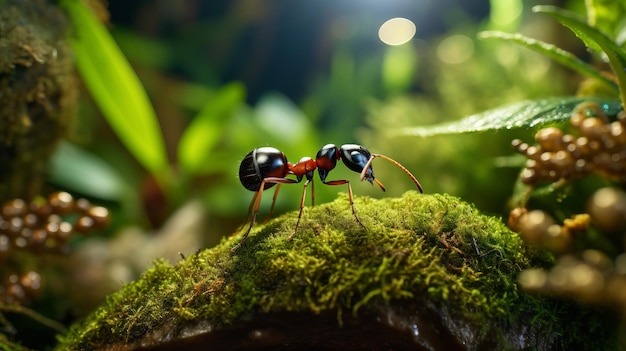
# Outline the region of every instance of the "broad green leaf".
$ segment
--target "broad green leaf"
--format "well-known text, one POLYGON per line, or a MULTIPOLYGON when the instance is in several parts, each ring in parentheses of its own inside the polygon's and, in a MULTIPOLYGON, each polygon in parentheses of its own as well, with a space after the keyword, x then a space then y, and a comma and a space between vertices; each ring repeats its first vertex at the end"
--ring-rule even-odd
POLYGON ((111 166, 95 155, 88 152, 72 144, 63 141, 57 148, 51 158, 50 177, 50 181, 63 188, 72 191, 88 196, 103 200, 112 201, 120 201, 129 193, 128 186, 121 175, 111 166))
POLYGON ((573 32, 584 42, 586 46, 597 52, 604 52, 607 56, 612 69, 617 79, 620 90, 622 105, 626 107, 626 52, 622 49, 610 38, 595 28, 591 27, 583 18, 573 13, 551 6, 535 6, 532 11, 546 13, 550 15, 573 32))
POLYGON ((179 161, 184 172, 188 175, 192 175, 202 170, 205 163, 210 161, 212 154, 212 150, 222 136, 226 124, 235 111, 241 106, 244 101, 245 95, 245 90, 242 84, 238 83, 231 83, 220 90, 207 102, 196 117, 190 124, 185 131, 179 143, 178 154, 179 161))
POLYGON ((574 55, 551 44, 544 42, 518 34, 512 34, 500 32, 491 31, 479 33, 479 37, 485 39, 500 39, 509 41, 546 56, 567 67, 591 78, 596 79, 617 92, 619 92, 617 85, 612 81, 603 75, 594 67, 581 60, 574 55))
POLYGON ((515 103, 467 117, 458 121, 431 126, 403 128, 399 130, 399 135, 430 136, 444 134, 455 134, 496 130, 506 130, 518 128, 533 128, 547 124, 564 122, 570 118, 573 109, 582 102, 593 101, 599 104, 609 114, 616 114, 621 108, 620 103, 615 100, 597 98, 597 99, 582 97, 565 97, 537 100, 529 100, 515 103))
POLYGON ((77 67, 85 83, 104 116, 120 139, 136 159, 147 169, 155 175, 159 175, 168 165, 164 143, 155 114, 147 95, 134 71, 104 26, 82 0, 65 0, 61 2, 73 22, 75 33, 71 43, 75 54, 77 67))

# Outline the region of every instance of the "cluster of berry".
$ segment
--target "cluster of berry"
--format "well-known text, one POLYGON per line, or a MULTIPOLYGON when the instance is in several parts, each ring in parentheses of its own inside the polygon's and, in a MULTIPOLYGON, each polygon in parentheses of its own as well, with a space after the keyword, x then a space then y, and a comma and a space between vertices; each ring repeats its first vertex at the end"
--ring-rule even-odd
POLYGON ((520 235, 526 242, 546 248, 559 255, 558 259, 554 267, 547 271, 539 268, 522 272, 519 278, 521 285, 528 290, 558 293, 570 296, 575 296, 586 301, 602 304, 611 303, 618 305, 626 317, 626 303, 623 292, 626 287, 626 192, 614 187, 606 187, 598 190, 589 198, 587 205, 587 213, 575 215, 559 224, 547 212, 540 210, 528 210, 524 208, 516 208, 509 214, 509 226, 520 233, 520 235), (609 244, 617 249, 604 252, 590 247, 607 247, 609 244), (598 232, 589 235, 591 226, 598 232))
POLYGON ((592 220, 588 214, 579 214, 575 215, 571 218, 564 220, 563 224, 558 224, 547 212, 540 210, 534 210, 530 211, 525 208, 519 207, 512 210, 509 215, 508 222, 508 226, 513 230, 519 233, 523 240, 530 244, 546 248, 554 252, 559 253, 567 252, 571 247, 573 238, 580 234, 585 232, 589 227, 592 220))
MULTIPOLYGON (((508 224, 528 243, 547 249, 559 255, 556 264, 549 270, 538 268, 525 271, 520 274, 519 282, 526 290, 554 293, 572 296, 592 303, 616 305, 626 317, 626 303, 623 292, 626 287, 626 192, 619 188, 609 186, 595 191, 587 201, 587 213, 576 214, 560 223, 544 210, 529 210, 524 206, 513 209, 510 214, 508 224)), ((528 158, 520 179, 531 188, 542 182, 554 182, 558 185, 572 179, 595 173, 622 185, 626 184, 626 112, 620 111, 612 123, 601 107, 594 103, 585 103, 577 107, 569 120, 577 135, 566 134, 559 128, 552 127, 541 129, 535 136, 538 145, 529 145, 519 140, 513 140, 513 147, 528 158)))
POLYGON ((532 146, 517 139, 513 140, 512 145, 517 151, 523 154, 528 158, 525 168, 522 172, 521 179, 525 184, 534 185, 543 182, 553 182, 586 175, 592 172, 596 172, 608 178, 626 183, 626 113, 622 110, 617 116, 617 120, 611 122, 600 106, 594 103, 588 102, 580 105, 576 108, 570 119, 570 123, 576 130, 579 135, 565 134, 560 128, 550 127, 539 130, 534 137, 538 145, 532 146))
MULTIPOLYGON (((5 266, 19 266, 19 258, 13 257, 20 252, 27 252, 35 254, 43 254, 47 253, 62 254, 69 253, 69 240, 74 233, 87 234, 95 230, 100 230, 106 227, 111 219, 107 208, 94 206, 86 199, 74 199, 68 192, 57 192, 52 194, 46 199, 37 199, 29 203, 21 199, 14 199, 3 204, 0 209, 0 262, 5 266)), ((11 303, 19 302, 24 303, 41 289, 41 276, 36 271, 29 271, 21 275, 3 270, 0 273, 6 276, 4 285, 0 285, 0 301, 11 303)))
POLYGON ((42 279, 40 274, 35 271, 28 271, 22 275, 14 274, 9 274, 5 279, 4 284, 0 288, 0 301, 9 304, 13 304, 17 303, 24 304, 29 301, 29 300, 38 296, 42 288, 42 279))

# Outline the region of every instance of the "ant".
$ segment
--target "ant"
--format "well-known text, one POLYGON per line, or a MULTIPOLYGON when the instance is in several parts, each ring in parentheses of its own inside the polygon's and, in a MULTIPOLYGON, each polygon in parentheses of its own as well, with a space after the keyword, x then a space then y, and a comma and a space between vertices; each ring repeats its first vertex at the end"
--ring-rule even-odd
POLYGON ((300 209, 298 219, 294 230, 288 240, 292 240, 296 232, 302 215, 305 199, 306 190, 310 182, 312 189, 312 204, 314 204, 314 172, 317 168, 322 183, 332 186, 347 184, 350 205, 353 214, 359 225, 364 226, 358 217, 354 207, 353 194, 349 180, 326 180, 329 172, 335 168, 338 160, 342 160, 349 169, 360 174, 360 179, 375 183, 385 192, 385 188, 381 182, 375 178, 371 164, 374 159, 378 157, 388 160, 404 171, 413 181, 421 193, 423 192, 422 186, 409 170, 396 161, 386 156, 379 154, 372 154, 364 147, 354 144, 344 144, 340 148, 333 144, 327 144, 318 151, 315 160, 308 157, 303 157, 295 164, 288 162, 284 153, 274 147, 263 147, 255 149, 248 153, 241 162, 239 170, 239 179, 245 188, 255 193, 250 203, 246 220, 252 215, 249 226, 240 242, 232 248, 231 252, 236 251, 245 241, 255 222, 259 208, 263 191, 277 185, 268 217, 271 217, 281 184, 299 183, 306 177, 300 203, 300 209), (289 174, 295 175, 297 179, 285 178, 289 174))

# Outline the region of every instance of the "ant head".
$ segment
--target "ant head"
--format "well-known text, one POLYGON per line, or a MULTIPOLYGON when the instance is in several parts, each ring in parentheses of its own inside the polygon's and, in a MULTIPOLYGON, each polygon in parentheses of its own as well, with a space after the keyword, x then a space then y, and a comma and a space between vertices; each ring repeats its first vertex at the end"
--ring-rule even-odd
POLYGON ((339 154, 339 150, 336 145, 332 144, 327 144, 320 149, 317 154, 315 162, 316 162, 319 175, 322 182, 324 182, 329 172, 336 167, 337 160, 340 158, 339 154))
MULTIPOLYGON (((353 144, 345 144, 341 146, 340 152, 341 158, 346 166, 351 170, 358 173, 362 173, 365 166, 366 166, 372 155, 367 149, 359 145, 353 144)), ((371 164, 366 171, 363 178, 371 183, 374 181, 373 169, 372 169, 371 164)))

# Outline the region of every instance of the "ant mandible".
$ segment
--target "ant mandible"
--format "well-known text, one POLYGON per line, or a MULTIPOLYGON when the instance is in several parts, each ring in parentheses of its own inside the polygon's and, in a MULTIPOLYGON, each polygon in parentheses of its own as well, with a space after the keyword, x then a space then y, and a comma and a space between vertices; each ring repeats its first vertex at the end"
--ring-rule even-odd
POLYGON ((313 178, 315 169, 317 169, 322 183, 332 186, 347 184, 350 205, 353 214, 357 222, 364 227, 357 215, 354 206, 353 195, 350 182, 344 179, 327 181, 326 179, 330 171, 335 168, 338 160, 342 160, 349 169, 360 174, 360 179, 375 183, 385 192, 385 188, 382 183, 375 178, 371 164, 374 159, 378 157, 388 160, 404 171, 413 181, 419 190, 423 192, 422 186, 409 170, 396 161, 386 156, 379 154, 372 154, 364 147, 354 144, 344 144, 339 148, 333 144, 327 144, 318 151, 315 160, 305 156, 295 164, 288 162, 284 153, 274 147, 265 147, 254 149, 245 156, 240 165, 239 172, 239 179, 245 188, 255 193, 250 203, 246 220, 252 215, 248 228, 239 243, 232 248, 232 252, 236 251, 245 241, 255 222, 261 201, 263 191, 277 185, 268 217, 272 214, 279 189, 281 184, 299 183, 306 177, 300 203, 299 215, 293 232, 288 239, 291 240, 296 232, 302 215, 307 187, 311 182, 312 192, 312 203, 314 203, 314 185, 313 178), (285 178, 289 174, 295 175, 297 179, 285 178))

